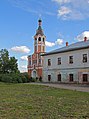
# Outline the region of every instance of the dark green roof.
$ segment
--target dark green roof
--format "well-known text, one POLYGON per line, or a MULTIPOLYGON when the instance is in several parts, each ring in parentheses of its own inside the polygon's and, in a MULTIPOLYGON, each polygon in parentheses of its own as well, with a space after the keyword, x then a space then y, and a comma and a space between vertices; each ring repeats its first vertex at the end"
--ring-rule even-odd
POLYGON ((36 35, 40 35, 39 34, 43 36, 44 34, 42 29, 41 26, 39 26, 36 32, 36 35))

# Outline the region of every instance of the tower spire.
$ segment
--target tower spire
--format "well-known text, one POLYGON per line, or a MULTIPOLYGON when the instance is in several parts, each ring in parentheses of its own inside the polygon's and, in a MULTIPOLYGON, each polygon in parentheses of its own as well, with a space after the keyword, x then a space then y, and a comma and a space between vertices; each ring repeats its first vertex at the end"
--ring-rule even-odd
POLYGON ((41 17, 38 21, 38 25, 41 26, 42 24, 42 22, 41 17))
POLYGON ((42 22, 41 18, 39 18, 38 23, 38 29, 36 31, 36 35, 40 34, 41 35, 43 36, 44 34, 42 28, 41 24, 42 26, 42 22))

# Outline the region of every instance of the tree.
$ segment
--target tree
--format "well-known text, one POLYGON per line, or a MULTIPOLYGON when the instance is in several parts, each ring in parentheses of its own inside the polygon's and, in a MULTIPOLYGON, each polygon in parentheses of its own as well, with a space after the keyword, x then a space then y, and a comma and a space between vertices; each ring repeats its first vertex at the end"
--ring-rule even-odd
POLYGON ((16 57, 10 57, 9 62, 9 72, 12 73, 17 73, 18 72, 18 68, 17 59, 14 58, 16 57))
POLYGON ((2 49, 0 52, 0 72, 3 73, 7 73, 8 71, 9 59, 9 53, 6 49, 2 49))
POLYGON ((14 58, 16 57, 9 57, 9 53, 6 49, 2 49, 0 52, 0 73, 5 73, 3 74, 8 73, 14 73, 19 72, 18 68, 17 59, 14 58))

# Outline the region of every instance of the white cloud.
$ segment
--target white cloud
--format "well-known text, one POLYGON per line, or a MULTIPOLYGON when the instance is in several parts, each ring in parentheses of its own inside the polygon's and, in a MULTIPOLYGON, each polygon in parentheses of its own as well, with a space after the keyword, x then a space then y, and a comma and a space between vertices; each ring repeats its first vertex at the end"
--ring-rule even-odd
POLYGON ((78 35, 77 38, 78 41, 83 41, 85 36, 86 37, 87 37, 88 40, 89 38, 89 31, 84 31, 84 32, 78 35))
POLYGON ((27 65, 24 65, 20 66, 20 68, 25 69, 27 69, 27 65))
POLYGON ((51 47, 55 46, 55 43, 50 42, 46 41, 45 42, 45 43, 47 47, 51 47))
POLYGON ((70 9, 64 6, 62 6, 58 11, 58 16, 61 16, 66 15, 72 12, 70 9))
POLYGON ((57 3, 59 7, 58 10, 58 15, 57 13, 58 17, 59 17, 64 20, 71 20, 69 19, 74 20, 80 20, 84 19, 89 18, 89 0, 51 0, 57 3))
POLYGON ((19 67, 21 73, 26 72, 27 72, 27 65, 23 65, 19 67))
POLYGON ((55 41, 55 44, 58 45, 62 45, 63 43, 63 39, 57 39, 57 41, 55 41))
POLYGON ((56 45, 62 45, 63 43, 63 39, 57 39, 54 43, 52 42, 45 41, 47 47, 52 47, 56 45))
POLYGON ((51 0, 57 2, 59 4, 68 3, 72 0, 51 0))
POLYGON ((23 60, 27 61, 28 60, 27 56, 23 56, 22 55, 21 60, 23 60))
POLYGON ((26 46, 14 46, 16 47, 12 47, 11 50, 15 52, 24 53, 29 53, 30 51, 30 49, 26 46))

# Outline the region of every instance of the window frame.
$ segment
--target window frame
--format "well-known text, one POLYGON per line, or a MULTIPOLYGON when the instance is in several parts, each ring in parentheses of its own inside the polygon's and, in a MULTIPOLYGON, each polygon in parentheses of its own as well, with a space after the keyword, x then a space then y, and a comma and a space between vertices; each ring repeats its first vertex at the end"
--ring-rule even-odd
POLYGON ((50 83, 51 79, 51 75, 48 75, 48 80, 50 83))
POLYGON ((82 77, 83 82, 88 82, 88 74, 83 74, 82 77))
POLYGON ((73 55, 69 56, 69 64, 73 64, 73 56, 71 56, 73 55))
POLYGON ((72 82, 74 81, 74 74, 70 73, 72 74, 69 74, 69 81, 72 82))
POLYGON ((48 59, 48 66, 51 66, 51 59, 48 59))
POLYGON ((85 54, 81 55, 83 56, 83 63, 86 63, 87 61, 87 54, 85 54))
POLYGON ((57 81, 61 82, 61 74, 58 74, 57 77, 57 81))
POLYGON ((59 66, 60 64, 61 66, 61 58, 60 56, 57 60, 59 66))

